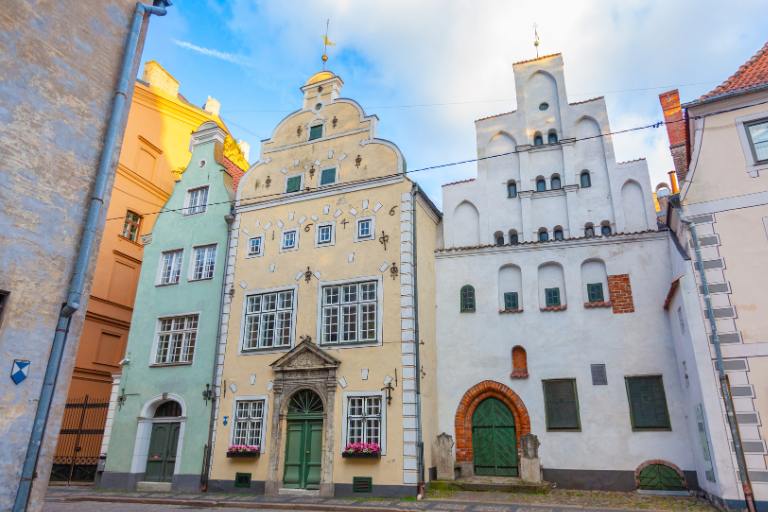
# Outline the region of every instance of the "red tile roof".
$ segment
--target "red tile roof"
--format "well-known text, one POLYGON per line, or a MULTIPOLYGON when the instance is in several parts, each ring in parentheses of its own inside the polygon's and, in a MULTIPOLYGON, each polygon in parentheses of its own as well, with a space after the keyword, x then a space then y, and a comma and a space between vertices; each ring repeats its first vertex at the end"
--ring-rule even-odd
POLYGON ((745 92, 756 87, 768 85, 768 41, 759 51, 746 62, 740 66, 738 70, 730 77, 720 85, 708 93, 700 97, 699 101, 708 99, 727 94, 741 92, 745 92))
POLYGON ((241 169, 234 163, 226 157, 222 156, 222 161, 220 162, 224 167, 227 173, 232 177, 233 181, 233 188, 235 193, 236 193, 239 182, 245 172, 241 169))

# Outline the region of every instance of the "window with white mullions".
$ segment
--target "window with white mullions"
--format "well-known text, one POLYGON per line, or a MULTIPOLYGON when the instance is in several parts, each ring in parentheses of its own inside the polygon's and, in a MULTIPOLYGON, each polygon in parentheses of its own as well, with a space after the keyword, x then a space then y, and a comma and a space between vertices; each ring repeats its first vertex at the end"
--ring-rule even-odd
POLYGON ((264 404, 264 400, 236 400, 236 414, 232 444, 237 445, 256 445, 261 446, 262 433, 263 429, 264 404))
POLYGON ((207 208, 208 191, 209 187, 207 186, 197 188, 187 191, 187 206, 183 213, 186 215, 191 215, 205 212, 207 208))
POLYGON ((194 249, 193 269, 191 279, 193 280, 210 279, 214 277, 214 272, 216 253, 216 244, 206 246, 196 247, 194 249))
POLYGON ((293 316, 294 308, 294 294, 292 290, 246 296, 246 303, 243 350, 249 350, 290 347, 292 339, 293 316))
POLYGON ((159 320, 157 344, 155 360, 155 364, 191 363, 194 352, 198 323, 198 314, 181 316, 161 318, 159 320))
POLYGON ((179 282, 183 250, 163 251, 161 258, 161 270, 159 284, 165 285, 168 284, 175 284, 179 282))
POLYGON ((354 396, 348 398, 347 419, 347 444, 356 443, 375 443, 381 445, 381 440, 382 436, 381 429, 382 422, 381 401, 381 396, 354 396))
POLYGON ((372 240, 374 237, 374 224, 372 218, 366 218, 362 219, 357 219, 357 232, 356 237, 358 241, 363 240, 372 240))
POLYGON ((343 284, 323 287, 322 296, 322 344, 369 342, 376 341, 378 313, 377 283, 373 281, 343 284))

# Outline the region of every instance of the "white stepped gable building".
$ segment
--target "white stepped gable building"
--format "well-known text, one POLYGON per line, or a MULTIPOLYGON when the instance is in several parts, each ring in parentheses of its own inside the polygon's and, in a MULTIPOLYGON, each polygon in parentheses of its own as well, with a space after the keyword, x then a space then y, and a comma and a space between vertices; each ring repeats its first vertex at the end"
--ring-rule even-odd
POLYGON ((663 307, 670 277, 666 232, 658 231, 646 161, 616 163, 610 133, 606 104, 602 97, 569 105, 566 96, 562 57, 558 54, 514 64, 518 110, 476 121, 479 167, 476 179, 443 186, 444 247, 436 251, 438 379, 439 392, 437 430, 453 437, 453 454, 460 476, 477 475, 517 476, 520 472, 519 450, 521 434, 534 433, 540 441, 539 455, 545 479, 564 487, 626 489, 662 478, 667 488, 698 486, 692 451, 700 447, 689 442, 686 414, 669 326, 663 307))

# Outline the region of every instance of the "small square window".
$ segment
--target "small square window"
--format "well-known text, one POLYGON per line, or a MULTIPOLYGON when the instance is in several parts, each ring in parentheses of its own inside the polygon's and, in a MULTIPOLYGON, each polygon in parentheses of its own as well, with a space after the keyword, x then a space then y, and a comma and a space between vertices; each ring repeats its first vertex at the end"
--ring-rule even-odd
POLYGON ((322 224, 317 226, 317 245, 331 245, 333 242, 334 228, 334 224, 322 224))
POLYGON ((749 140, 755 162, 756 163, 764 163, 768 162, 768 120, 764 119, 746 125, 749 140))
POLYGON ((311 126, 310 128, 309 137, 309 141, 321 138, 323 135, 323 125, 321 124, 319 125, 311 126))
POLYGON ((504 292, 504 308, 508 310, 515 310, 519 309, 518 296, 518 292, 504 292))
POLYGON ((546 307, 553 307, 560 306, 561 304, 560 296, 560 292, 559 288, 545 288, 545 303, 546 307))
POLYGON ((138 240, 138 238, 140 231, 140 226, 142 217, 138 214, 132 211, 128 210, 126 213, 122 234, 123 237, 134 242, 138 240))
POLYGON ((588 302, 592 303, 599 302, 604 302, 604 296, 603 287, 602 283, 587 283, 588 302))
POLYGON ((297 248, 297 230, 291 230, 283 232, 282 239, 282 243, 281 248, 284 250, 289 250, 297 248))
POLYGON ((209 188, 208 186, 207 186, 197 188, 188 190, 187 195, 187 205, 184 211, 184 215, 192 215, 206 212, 209 188))
POLYGON ((263 236, 258 236, 256 237, 249 238, 248 253, 249 256, 261 256, 263 248, 263 236))
POLYGON ((374 238, 373 223, 373 219, 368 218, 366 219, 359 219, 357 222, 357 240, 370 240, 374 238))
POLYGON ((336 182, 336 168, 326 169, 322 170, 321 174, 320 183, 321 186, 332 184, 336 182))
POLYGON ((302 180, 302 175, 297 175, 293 176, 287 178, 286 183, 286 193, 290 193, 297 192, 301 190, 302 180))

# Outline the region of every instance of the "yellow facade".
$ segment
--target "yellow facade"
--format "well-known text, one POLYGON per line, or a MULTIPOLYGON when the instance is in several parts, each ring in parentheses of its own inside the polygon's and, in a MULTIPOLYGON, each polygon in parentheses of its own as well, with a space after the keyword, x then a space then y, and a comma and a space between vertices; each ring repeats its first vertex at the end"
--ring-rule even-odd
MULTIPOLYGON (((297 391, 310 388, 323 402, 323 434, 319 481, 297 486, 317 490, 324 496, 350 493, 354 476, 372 477, 372 494, 414 494, 423 476, 419 459, 420 437, 428 441, 434 433, 418 430, 419 423, 418 390, 422 398, 421 414, 434 418, 434 388, 430 385, 434 372, 434 275, 432 263, 440 214, 405 175, 403 157, 395 144, 375 138, 376 117, 366 116, 357 102, 338 98, 342 79, 328 72, 312 77, 303 88, 304 107, 283 120, 262 147, 261 157, 241 181, 232 237, 228 290, 222 329, 223 364, 216 382, 220 398, 215 426, 211 479, 212 488, 233 488, 236 473, 250 473, 252 490, 272 494, 289 485, 285 467, 289 404, 297 391), (355 337, 365 340, 344 345, 341 325, 337 343, 322 324, 326 308, 322 292, 332 286, 362 282, 375 284, 376 332, 356 318, 355 337), (246 322, 249 297, 277 291, 293 291, 292 325, 287 345, 249 349, 252 338, 246 322), (382 408, 378 416, 382 457, 362 459, 341 457, 350 436, 348 418, 351 398, 376 395, 382 408), (264 404, 259 457, 227 458, 238 423, 236 401, 254 399, 264 404), (295 230, 296 248, 284 249, 283 234, 295 230), (370 236, 357 237, 360 220, 369 224, 370 236), (330 226, 330 240, 325 244, 319 227, 330 226), (251 239, 260 237, 260 252, 254 251, 251 239), (287 192, 296 181, 301 180, 297 191, 287 192), (423 375, 419 387, 416 381, 418 372, 423 375), (333 181, 327 169, 335 169, 333 181)), ((429 441, 424 458, 429 461, 429 441)))

